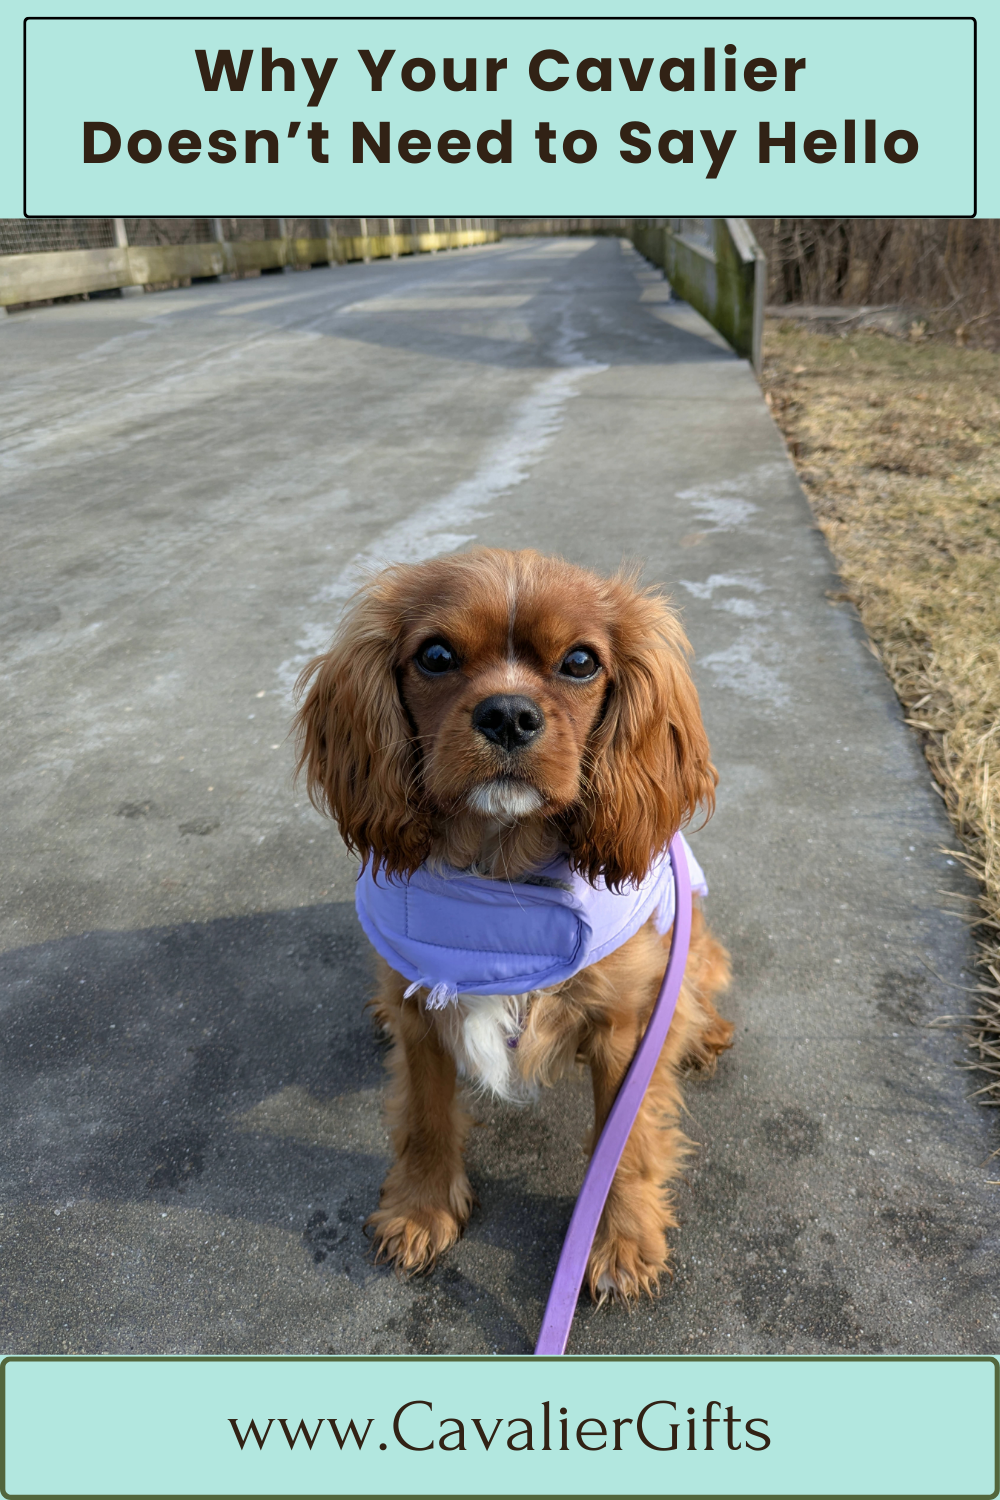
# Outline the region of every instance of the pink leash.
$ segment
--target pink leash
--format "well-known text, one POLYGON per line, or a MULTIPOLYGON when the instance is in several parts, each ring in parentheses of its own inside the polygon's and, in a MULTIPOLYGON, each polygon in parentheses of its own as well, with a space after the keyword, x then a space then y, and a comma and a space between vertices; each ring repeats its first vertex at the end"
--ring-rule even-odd
POLYGON ((679 835, 668 846, 675 884, 675 915, 667 969, 646 1030, 610 1112, 587 1171, 563 1244, 534 1355, 560 1355, 564 1353, 589 1255, 606 1199, 634 1122, 654 1072, 674 1014, 685 971, 690 942, 692 918, 690 877, 679 835))

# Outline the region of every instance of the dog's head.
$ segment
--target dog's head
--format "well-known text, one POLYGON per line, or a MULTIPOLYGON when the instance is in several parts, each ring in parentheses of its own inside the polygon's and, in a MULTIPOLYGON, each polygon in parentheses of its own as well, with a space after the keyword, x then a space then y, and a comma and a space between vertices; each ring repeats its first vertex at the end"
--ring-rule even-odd
POLYGON ((299 682, 305 696, 298 714, 300 758, 313 802, 334 816, 347 845, 391 873, 411 873, 455 830, 503 825, 515 832, 545 823, 587 877, 603 874, 611 885, 644 877, 651 859, 700 805, 710 813, 716 779, 692 681, 686 668, 687 642, 675 615, 661 599, 622 573, 610 579, 532 551, 479 550, 419 564, 389 567, 364 587, 327 654, 310 663, 299 682))

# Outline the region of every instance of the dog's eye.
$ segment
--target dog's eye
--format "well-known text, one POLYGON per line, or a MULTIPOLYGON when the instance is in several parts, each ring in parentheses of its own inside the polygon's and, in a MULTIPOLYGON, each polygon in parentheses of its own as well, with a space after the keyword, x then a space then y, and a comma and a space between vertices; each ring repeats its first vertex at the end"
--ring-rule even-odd
POLYGON ((578 680, 583 680, 593 677, 599 669, 599 664, 593 652, 579 645, 569 652, 564 658, 559 669, 559 674, 578 680))
POLYGON ((424 672, 434 675, 440 675, 456 669, 459 663, 456 655, 446 643, 440 640, 432 640, 420 648, 415 659, 417 664, 424 672))

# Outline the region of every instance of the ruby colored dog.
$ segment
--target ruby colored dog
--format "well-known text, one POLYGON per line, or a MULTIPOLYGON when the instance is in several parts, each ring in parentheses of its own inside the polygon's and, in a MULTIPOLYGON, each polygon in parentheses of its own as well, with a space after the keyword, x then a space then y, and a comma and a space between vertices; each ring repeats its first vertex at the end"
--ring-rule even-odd
MULTIPOLYGON (((689 648, 676 616, 660 597, 621 574, 609 579, 538 553, 479 550, 419 564, 388 567, 362 590, 328 653, 311 662, 301 678, 300 759, 314 804, 333 815, 348 846, 362 856, 369 888, 402 902, 406 880, 497 882, 534 900, 540 887, 556 888, 554 902, 572 906, 569 888, 618 892, 634 902, 674 833, 699 810, 711 813, 717 780, 686 660, 689 648), (566 881, 537 873, 565 868, 566 881)), ((519 1102, 581 1061, 591 1070, 597 1138, 644 1030, 665 969, 670 939, 649 919, 611 952, 558 982, 515 993, 451 993, 450 1002, 381 959, 376 1015, 392 1035, 390 1115, 396 1158, 368 1223, 378 1256, 406 1274, 427 1270, 460 1237, 475 1202, 462 1157, 470 1120, 457 1091, 460 1077, 519 1102)), ((681 1076, 690 1069, 710 1070, 733 1033, 712 1004, 729 979, 728 957, 696 909, 686 976, 670 1031, 613 1183, 590 1256, 587 1279, 593 1297, 630 1299, 655 1291, 669 1258, 666 1231, 676 1224, 668 1192, 690 1146, 678 1127, 681 1076)), ((448 934, 416 934, 431 943, 448 934)))

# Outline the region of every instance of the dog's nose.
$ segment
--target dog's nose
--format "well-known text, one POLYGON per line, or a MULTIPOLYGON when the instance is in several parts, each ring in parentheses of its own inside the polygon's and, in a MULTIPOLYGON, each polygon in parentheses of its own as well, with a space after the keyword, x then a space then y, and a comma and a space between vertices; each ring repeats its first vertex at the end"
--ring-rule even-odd
POLYGON ((483 700, 473 709, 472 722, 475 728, 489 740, 508 751, 524 748, 543 731, 545 721, 543 712, 535 702, 524 696, 497 694, 483 700))

